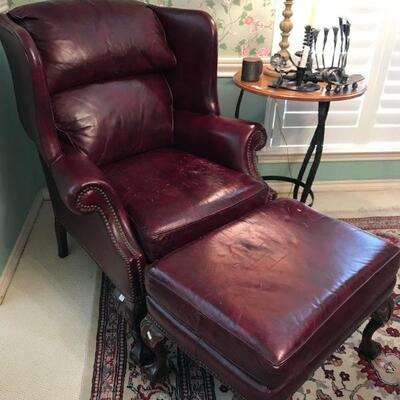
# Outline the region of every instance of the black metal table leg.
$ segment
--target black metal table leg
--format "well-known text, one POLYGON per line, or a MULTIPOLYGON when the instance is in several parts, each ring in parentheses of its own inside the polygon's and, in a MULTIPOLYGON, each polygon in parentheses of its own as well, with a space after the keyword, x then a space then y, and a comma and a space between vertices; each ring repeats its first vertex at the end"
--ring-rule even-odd
POLYGON ((236 106, 235 113, 235 118, 239 118, 241 104, 244 92, 244 89, 241 89, 239 95, 236 106))
MULTIPOLYGON (((304 203, 306 200, 309 194, 317 172, 321 160, 323 149, 325 134, 325 129, 326 121, 328 114, 330 106, 330 102, 319 102, 318 109, 318 123, 312 142, 312 146, 310 143, 311 152, 308 151, 304 160, 300 171, 297 179, 303 181, 303 176, 312 153, 315 151, 315 155, 307 177, 305 186, 302 193, 300 201, 304 203)), ((295 198, 297 198, 297 190, 295 198)))
POLYGON ((318 124, 300 168, 297 178, 293 178, 282 176, 263 176, 263 179, 267 181, 272 180, 289 182, 294 184, 293 198, 297 200, 300 187, 303 188, 300 200, 301 202, 305 203, 309 195, 311 197, 311 201, 309 205, 312 206, 314 199, 314 194, 311 188, 315 178, 321 159, 324 141, 326 121, 330 106, 330 102, 319 102, 318 109, 318 124), (303 179, 311 158, 314 153, 315 153, 314 159, 312 163, 305 182, 304 183, 303 179))
MULTIPOLYGON (((301 185, 297 182, 301 182, 303 181, 303 177, 310 160, 312 155, 314 152, 317 141, 318 134, 317 131, 315 131, 312 138, 304 158, 296 180, 296 183, 293 190, 293 197, 294 199, 298 199, 298 192, 301 185)), ((303 188, 304 190, 304 185, 303 188)))

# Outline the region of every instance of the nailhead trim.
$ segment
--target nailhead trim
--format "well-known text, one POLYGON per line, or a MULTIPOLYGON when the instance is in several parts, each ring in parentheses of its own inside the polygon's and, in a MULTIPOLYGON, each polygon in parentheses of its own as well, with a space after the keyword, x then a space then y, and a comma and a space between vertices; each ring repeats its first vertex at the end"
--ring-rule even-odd
POLYGON ((111 201, 106 193, 100 188, 96 186, 89 186, 78 194, 76 201, 77 207, 85 213, 97 211, 101 216, 106 227, 106 229, 111 240, 118 252, 127 266, 128 279, 133 293, 133 297, 135 302, 144 297, 144 280, 143 267, 141 261, 141 256, 136 249, 133 248, 127 239, 111 201), (89 191, 94 191, 102 195, 106 202, 106 203, 110 210, 112 217, 114 223, 121 238, 123 243, 132 254, 135 259, 135 266, 139 276, 139 286, 142 293, 136 293, 135 286, 135 280, 130 258, 125 253, 121 247, 112 231, 111 225, 103 209, 96 205, 86 205, 82 203, 82 199, 89 191))
MULTIPOLYGON (((260 178, 260 175, 258 171, 257 166, 256 152, 262 149, 266 145, 267 137, 265 130, 260 129, 253 132, 248 141, 246 146, 247 162, 249 171, 251 175, 257 178, 260 178)), ((276 198, 276 192, 267 186, 269 190, 267 196, 267 200, 270 201, 276 198)))
POLYGON ((256 157, 256 151, 261 150, 265 145, 267 140, 267 136, 265 130, 260 129, 253 132, 250 137, 247 143, 246 148, 247 162, 250 173, 254 176, 259 177, 259 174, 256 166, 257 162, 256 157))

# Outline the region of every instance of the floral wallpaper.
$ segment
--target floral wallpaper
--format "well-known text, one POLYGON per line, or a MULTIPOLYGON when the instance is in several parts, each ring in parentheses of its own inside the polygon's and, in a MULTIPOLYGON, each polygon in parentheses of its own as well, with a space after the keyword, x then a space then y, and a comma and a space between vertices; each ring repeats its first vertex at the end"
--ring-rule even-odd
MULTIPOLYGON (((233 57, 255 55, 265 57, 269 55, 271 48, 275 14, 275 0, 144 0, 147 2, 163 6, 183 8, 192 8, 205 10, 213 16, 217 24, 219 36, 219 55, 222 57, 233 57)), ((29 2, 33 0, 8 0, 10 7, 17 6, 29 2)))
POLYGON ((193 8, 205 10, 213 16, 217 24, 219 37, 219 52, 220 56, 227 57, 256 55, 264 57, 269 55, 271 47, 275 15, 275 0, 145 0, 148 2, 159 5, 183 8, 193 8))

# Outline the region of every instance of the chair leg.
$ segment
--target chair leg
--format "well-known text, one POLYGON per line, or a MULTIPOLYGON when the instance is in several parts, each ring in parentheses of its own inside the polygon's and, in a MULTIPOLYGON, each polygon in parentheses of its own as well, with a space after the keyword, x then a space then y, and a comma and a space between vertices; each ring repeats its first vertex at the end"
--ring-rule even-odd
POLYGON ((359 349, 360 353, 367 358, 371 360, 375 359, 380 353, 381 348, 380 344, 372 339, 373 334, 380 328, 384 326, 390 319, 394 308, 394 304, 393 300, 389 297, 371 316, 371 318, 364 330, 362 336, 362 340, 359 349))
POLYGON ((133 343, 129 351, 129 357, 132 363, 141 367, 153 359, 153 352, 146 346, 141 337, 140 325, 147 312, 145 300, 134 302, 129 301, 116 287, 113 293, 113 295, 117 303, 118 312, 123 316, 127 323, 128 335, 132 335, 133 339, 133 343))
POLYGON ((146 364, 152 363, 151 362, 154 357, 151 349, 147 347, 141 336, 141 322, 143 319, 144 315, 136 315, 132 323, 132 335, 134 339, 134 342, 129 352, 129 356, 132 362, 136 365, 142 367, 146 364))
POLYGON ((58 250, 58 254, 60 258, 64 258, 68 256, 69 252, 68 247, 67 233, 64 227, 59 221, 55 220, 55 231, 57 242, 58 250))
POLYGON ((153 361, 143 366, 143 372, 145 373, 152 383, 158 382, 167 375, 168 371, 167 358, 167 353, 164 345, 166 340, 166 338, 161 330, 156 326, 151 318, 147 315, 141 322, 141 335, 144 342, 152 352, 154 356, 153 361))
POLYGON ((151 363, 152 359, 153 359, 153 355, 152 351, 148 348, 142 339, 140 334, 138 334, 134 329, 133 334, 134 342, 130 350, 129 355, 131 361, 137 366, 142 367, 147 364, 151 363))

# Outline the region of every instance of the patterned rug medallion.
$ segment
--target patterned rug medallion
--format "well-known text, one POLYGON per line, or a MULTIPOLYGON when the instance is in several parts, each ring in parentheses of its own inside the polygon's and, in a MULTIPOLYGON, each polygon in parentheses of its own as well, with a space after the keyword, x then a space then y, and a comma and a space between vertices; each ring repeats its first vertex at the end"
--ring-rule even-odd
MULTIPOLYGON (((103 279, 93 377, 91 400, 230 400, 235 396, 222 384, 193 362, 178 349, 168 343, 171 372, 169 377, 159 384, 152 386, 146 378, 141 375, 139 368, 129 362, 127 355, 127 349, 132 339, 126 336, 125 322, 118 316, 112 295, 112 287, 108 279, 103 279)), ((396 305, 393 317, 389 324, 377 332, 375 338, 384 345, 382 354, 371 363, 358 355, 357 348, 360 342, 362 327, 356 332, 334 353, 294 395, 292 400, 400 400, 400 274, 393 297, 396 305)), ((400 247, 400 217, 375 217, 346 220, 349 222, 384 238, 400 247)))

